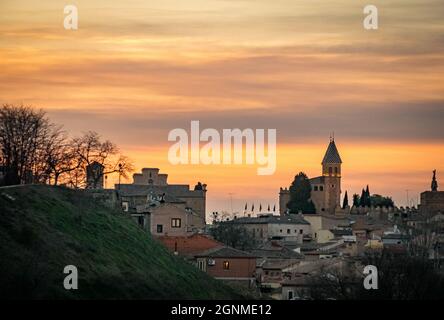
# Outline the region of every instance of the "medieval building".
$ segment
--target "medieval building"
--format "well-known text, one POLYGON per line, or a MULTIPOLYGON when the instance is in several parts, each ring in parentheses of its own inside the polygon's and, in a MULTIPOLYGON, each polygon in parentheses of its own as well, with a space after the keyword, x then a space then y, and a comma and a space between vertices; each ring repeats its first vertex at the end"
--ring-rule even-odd
MULTIPOLYGON (((331 138, 328 147, 321 164, 322 166, 322 175, 314 178, 309 179, 311 186, 311 197, 316 209, 316 213, 334 214, 340 209, 341 183, 341 169, 342 161, 333 138, 331 138)), ((280 214, 283 215, 287 213, 287 204, 290 199, 290 192, 288 188, 281 188, 279 195, 280 214)))
POLYGON ((168 184, 167 179, 169 175, 159 173, 159 168, 143 168, 141 173, 137 173, 133 175, 133 183, 129 184, 116 184, 115 187, 119 196, 120 203, 124 211, 129 213, 138 221, 141 226, 148 228, 155 234, 161 235, 192 232, 204 228, 206 223, 205 215, 206 213, 206 185, 199 182, 192 190, 189 185, 173 184, 168 184))

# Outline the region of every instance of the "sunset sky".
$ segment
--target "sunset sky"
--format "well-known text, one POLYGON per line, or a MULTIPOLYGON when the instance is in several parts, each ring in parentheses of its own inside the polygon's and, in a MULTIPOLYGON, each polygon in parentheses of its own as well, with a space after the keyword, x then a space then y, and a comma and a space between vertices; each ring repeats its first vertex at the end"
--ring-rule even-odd
POLYGON ((277 204, 279 188, 290 184, 295 174, 302 170, 312 177, 321 174, 321 161, 333 131, 343 162, 343 192, 360 193, 361 188, 369 183, 371 192, 392 196, 398 205, 405 205, 407 188, 413 204, 418 202, 419 193, 430 188, 432 170, 437 169, 440 186, 444 187, 444 1, 440 0, 323 0, 114 0, 57 1, 53 0, 0 0, 0 103, 30 104, 46 110, 53 121, 62 124, 73 136, 90 129, 117 143, 123 152, 132 158, 138 171, 143 167, 159 167, 163 173, 168 173, 170 182, 194 185, 198 180, 208 184, 208 211, 231 210, 229 193, 233 193, 234 211, 242 211, 246 202, 264 206, 277 204), (200 120, 201 128, 246 128, 277 129, 277 170, 273 176, 257 176, 257 166, 201 165, 174 166, 168 163, 168 132, 175 128, 190 129, 190 120, 200 120), (363 28, 363 7, 373 3, 379 10, 379 29, 371 32, 363 28), (65 4, 75 4, 79 11, 79 30, 71 31, 63 29, 65 4))

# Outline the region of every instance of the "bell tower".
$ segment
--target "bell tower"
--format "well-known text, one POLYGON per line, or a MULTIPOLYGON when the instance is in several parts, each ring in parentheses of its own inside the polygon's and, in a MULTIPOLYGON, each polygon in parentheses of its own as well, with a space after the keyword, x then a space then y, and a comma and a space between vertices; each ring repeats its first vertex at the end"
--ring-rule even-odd
POLYGON ((322 161, 322 175, 324 179, 325 191, 325 196, 324 201, 325 207, 330 214, 334 214, 336 209, 340 207, 341 183, 341 169, 342 161, 336 146, 335 142, 334 137, 331 137, 327 150, 322 161))

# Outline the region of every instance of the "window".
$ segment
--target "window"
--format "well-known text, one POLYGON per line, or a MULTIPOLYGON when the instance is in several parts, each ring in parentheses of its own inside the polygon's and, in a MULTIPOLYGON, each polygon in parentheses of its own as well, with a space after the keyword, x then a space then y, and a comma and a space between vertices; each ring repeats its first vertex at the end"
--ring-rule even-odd
POLYGON ((143 216, 139 216, 138 219, 138 224, 142 227, 144 227, 144 217, 143 216))
POLYGON ((288 297, 287 295, 288 299, 288 300, 292 300, 294 295, 293 291, 291 290, 288 291, 288 297))
POLYGON ((171 227, 174 228, 180 228, 181 226, 181 219, 179 218, 172 218, 171 221, 171 227))
POLYGON ((339 171, 338 173, 338 167, 335 167, 335 175, 338 175, 339 171))
POLYGON ((280 229, 280 233, 282 233, 282 229, 280 229))
POLYGON ((224 261, 223 264, 223 269, 225 270, 229 270, 229 261, 224 261))
POLYGON ((331 177, 332 174, 332 167, 329 167, 329 168, 328 172, 331 177))
POLYGON ((330 186, 333 188, 336 186, 333 184, 330 186))
POLYGON ((291 230, 290 232, 290 229, 287 229, 287 234, 290 234, 291 230))
POLYGON ((129 203, 127 201, 123 201, 125 202, 122 202, 122 209, 124 212, 128 212, 129 210, 129 203))
POLYGON ((200 270, 205 271, 205 261, 203 260, 199 260, 198 263, 198 267, 200 270))
POLYGON ((314 186, 314 191, 318 191, 318 186, 314 186))
POLYGON ((303 234, 303 229, 300 229, 300 234, 303 234))
POLYGON ((323 191, 323 186, 320 186, 319 189, 319 191, 323 191))
POLYGON ((163 225, 159 224, 157 226, 157 233, 163 233, 163 225))

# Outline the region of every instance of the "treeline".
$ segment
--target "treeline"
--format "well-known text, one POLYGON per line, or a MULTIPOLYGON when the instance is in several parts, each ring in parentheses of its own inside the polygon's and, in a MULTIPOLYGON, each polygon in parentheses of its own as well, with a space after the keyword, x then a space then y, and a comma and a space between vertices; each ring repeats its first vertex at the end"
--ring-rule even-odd
POLYGON ((62 184, 75 188, 81 188, 86 187, 86 171, 89 166, 94 164, 102 170, 91 170, 88 183, 95 188, 105 175, 117 173, 124 177, 133 170, 133 166, 129 158, 121 154, 117 146, 109 140, 102 140, 98 133, 91 131, 85 133, 81 136, 70 138, 62 126, 52 123, 44 111, 35 109, 29 106, 4 104, 0 108, 0 164, 1 168, 0 185, 12 185, 36 183, 57 185, 62 184))
POLYGON ((391 197, 382 196, 378 194, 375 194, 371 195, 369 190, 369 186, 367 185, 366 189, 363 188, 360 197, 358 194, 354 194, 353 197, 353 206, 358 207, 394 207, 394 202, 391 197))

